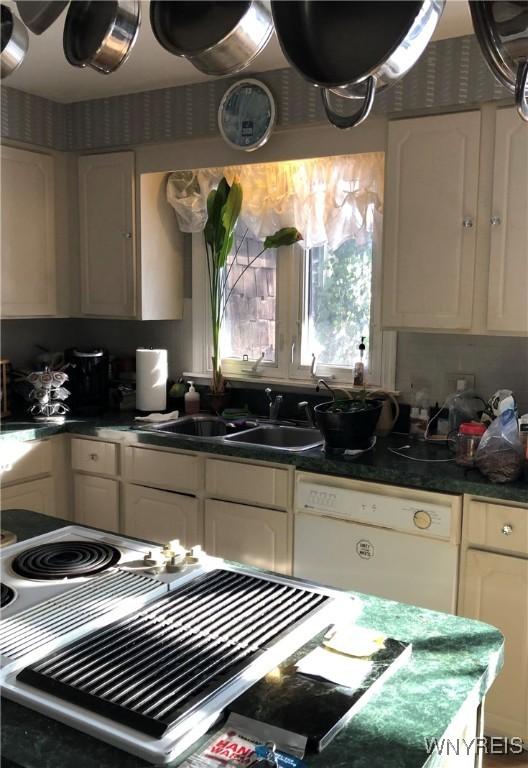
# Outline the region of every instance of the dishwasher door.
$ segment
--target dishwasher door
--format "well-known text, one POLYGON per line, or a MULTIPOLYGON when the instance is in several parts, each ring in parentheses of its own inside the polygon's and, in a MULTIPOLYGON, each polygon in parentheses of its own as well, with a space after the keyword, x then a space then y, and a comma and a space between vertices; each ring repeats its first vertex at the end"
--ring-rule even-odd
POLYGON ((308 579, 331 586, 358 591, 435 610, 456 613, 458 570, 458 547, 454 542, 409 534, 306 512, 297 512, 295 518, 294 559, 294 576, 308 579))

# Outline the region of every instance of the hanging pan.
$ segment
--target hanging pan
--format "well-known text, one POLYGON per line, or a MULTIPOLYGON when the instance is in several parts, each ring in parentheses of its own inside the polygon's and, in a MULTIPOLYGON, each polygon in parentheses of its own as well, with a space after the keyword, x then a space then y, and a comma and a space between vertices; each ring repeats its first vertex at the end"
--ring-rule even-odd
POLYGON ((86 1, 80 0, 72 0, 66 18, 63 37, 63 47, 66 58, 71 65, 79 67, 90 67, 105 74, 113 73, 127 58, 136 40, 140 23, 140 7, 139 0, 121 0, 117 1, 99 0, 86 1))
POLYGON ((494 76, 507 88, 515 94, 516 107, 522 119, 528 122, 528 2, 517 2, 506 0, 497 1, 489 0, 470 0, 470 7, 474 29, 484 57, 494 76))
POLYGON ((219 76, 236 73, 247 67, 267 44, 273 31, 273 24, 268 4, 260 0, 243 2, 228 0, 220 2, 210 2, 206 0, 174 2, 170 0, 150 0, 150 19, 153 32, 160 45, 173 54, 185 58, 200 71, 208 75, 219 76))
POLYGON ((56 20, 68 4, 68 0, 50 0, 46 1, 32 0, 17 0, 16 6, 22 20, 32 33, 39 35, 46 31, 56 20))
POLYGON ((276 33, 283 52, 291 64, 306 80, 322 88, 322 99, 328 119, 338 128, 348 128, 358 125, 367 117, 372 107, 375 95, 401 78, 413 67, 427 46, 442 14, 445 0, 427 0, 423 2, 395 1, 364 2, 357 0, 273 0, 271 4, 276 33), (346 117, 335 112, 330 103, 331 92, 350 99, 361 99, 361 105, 357 113, 346 117))
POLYGON ((0 76, 2 80, 16 70, 22 62, 26 54, 28 47, 28 33, 23 23, 13 14, 8 6, 1 4, 0 9, 1 16, 0 20, 1 32, 1 71, 0 76))

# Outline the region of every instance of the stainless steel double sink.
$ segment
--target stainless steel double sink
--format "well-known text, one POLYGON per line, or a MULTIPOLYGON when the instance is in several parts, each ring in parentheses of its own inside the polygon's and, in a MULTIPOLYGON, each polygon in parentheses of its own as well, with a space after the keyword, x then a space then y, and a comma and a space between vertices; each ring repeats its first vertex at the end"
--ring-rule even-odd
POLYGON ((303 451, 320 446, 324 442, 321 433, 316 428, 297 426, 279 422, 269 423, 252 420, 240 425, 212 415, 194 415, 179 418, 171 421, 142 425, 138 429, 154 432, 160 435, 177 435, 218 440, 230 444, 254 445, 282 451, 293 452, 303 451))

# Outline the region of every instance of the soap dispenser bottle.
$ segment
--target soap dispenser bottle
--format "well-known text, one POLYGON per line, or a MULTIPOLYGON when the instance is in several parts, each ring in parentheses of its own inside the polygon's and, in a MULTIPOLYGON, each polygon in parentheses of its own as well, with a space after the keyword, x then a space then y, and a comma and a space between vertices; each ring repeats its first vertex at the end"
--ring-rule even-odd
POLYGON ((354 386, 364 386, 364 367, 363 358, 364 352, 366 348, 364 342, 365 336, 361 336, 361 342, 359 345, 359 350, 360 356, 359 360, 355 363, 354 368, 354 375, 353 382, 354 386))
POLYGON ((200 409, 200 396, 198 392, 196 392, 193 381, 189 381, 189 390, 185 393, 184 397, 184 401, 185 411, 186 415, 190 415, 198 413, 200 409))

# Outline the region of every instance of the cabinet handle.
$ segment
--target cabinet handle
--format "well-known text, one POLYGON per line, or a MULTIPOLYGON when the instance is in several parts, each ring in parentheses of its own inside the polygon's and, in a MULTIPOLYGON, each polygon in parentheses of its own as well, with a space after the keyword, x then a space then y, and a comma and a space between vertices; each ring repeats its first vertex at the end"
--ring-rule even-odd
POLYGON ((490 219, 490 224, 493 226, 497 226, 501 224, 501 218, 498 216, 492 216, 490 219))
POLYGON ((293 338, 291 344, 291 362, 292 366, 294 364, 294 360, 296 344, 296 340, 297 339, 293 338))
POLYGON ((473 220, 470 218, 465 218, 463 221, 463 227, 466 229, 472 228, 473 226, 473 220))
POLYGON ((94 453, 91 453, 90 455, 90 459, 95 462, 96 461, 98 460, 98 454, 94 453))
POLYGON ((503 525, 501 530, 503 534, 507 536, 511 535, 513 531, 513 527, 511 524, 507 523, 503 525))

